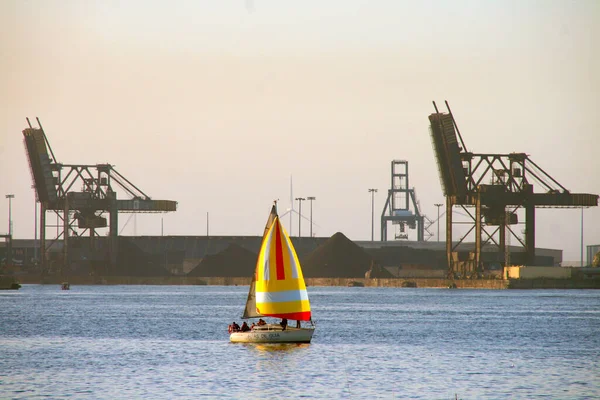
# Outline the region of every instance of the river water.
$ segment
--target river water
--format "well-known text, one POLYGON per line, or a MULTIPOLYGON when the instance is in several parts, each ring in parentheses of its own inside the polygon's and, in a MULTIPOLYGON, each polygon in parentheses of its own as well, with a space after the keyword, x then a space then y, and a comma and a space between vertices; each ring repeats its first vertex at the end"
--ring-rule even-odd
POLYGON ((177 398, 237 398, 458 399, 571 399, 600 398, 600 291, 568 290, 493 290, 309 287, 309 294, 317 327, 311 345, 249 345, 228 343, 227 325, 235 320, 239 323, 248 287, 222 286, 73 286, 67 292, 54 285, 24 285, 20 291, 0 291, 0 398, 168 399, 177 398))

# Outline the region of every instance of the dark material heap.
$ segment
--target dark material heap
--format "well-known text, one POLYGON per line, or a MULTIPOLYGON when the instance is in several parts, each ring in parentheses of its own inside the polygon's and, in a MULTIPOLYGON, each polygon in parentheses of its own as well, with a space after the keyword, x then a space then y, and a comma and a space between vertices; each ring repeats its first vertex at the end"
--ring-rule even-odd
POLYGON ((254 272, 256 264, 257 255, 253 252, 235 244, 231 244, 225 249, 217 254, 205 256, 196 267, 188 273, 188 276, 203 277, 250 277, 254 272))
POLYGON ((371 266, 372 260, 370 255, 340 232, 338 232, 307 256, 302 262, 302 266, 304 277, 309 278, 325 277, 330 278, 364 278, 366 273, 371 266))
POLYGON ((141 276, 145 277, 154 276, 171 276, 172 274, 164 268, 165 262, 163 255, 152 255, 145 252, 136 245, 126 238, 121 237, 119 240, 119 250, 117 258, 117 267, 113 274, 121 276, 141 276))
POLYGON ((365 274, 365 278, 370 279, 387 279, 394 278, 394 277, 388 270, 384 268, 380 265, 375 262, 373 262, 370 268, 365 274))
POLYGON ((425 249, 417 249, 405 246, 391 246, 371 249, 366 250, 368 254, 376 260, 378 264, 384 267, 402 267, 402 269, 447 269, 447 264, 446 257, 444 252, 425 249))

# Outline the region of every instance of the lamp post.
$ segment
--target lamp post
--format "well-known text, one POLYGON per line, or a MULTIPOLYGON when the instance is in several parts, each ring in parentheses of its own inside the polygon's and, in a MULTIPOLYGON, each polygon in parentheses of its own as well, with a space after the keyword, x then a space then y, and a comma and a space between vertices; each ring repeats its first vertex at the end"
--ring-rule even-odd
POLYGON ((581 250, 580 259, 580 267, 584 267, 583 262, 584 244, 584 209, 585 208, 581 207, 581 247, 580 252, 581 250))
POLYGON ((371 198, 372 218, 371 241, 374 241, 374 195, 378 190, 379 189, 371 188, 367 191, 371 193, 372 200, 371 198))
POLYGON ((15 197, 14 194, 8 194, 4 196, 9 200, 9 204, 8 225, 9 223, 8 231, 9 239, 7 252, 6 259, 6 265, 12 265, 12 210, 12 199, 15 197))
POLYGON ((301 202, 305 200, 305 198, 299 197, 295 199, 299 202, 299 234, 298 236, 300 239, 301 235, 301 202))
POLYGON ((9 223, 8 234, 11 235, 12 235, 12 221, 11 217, 12 203, 12 199, 15 197, 14 194, 8 194, 5 196, 9 201, 9 223))
POLYGON ((444 204, 439 203, 435 203, 437 204, 433 204, 437 207, 438 212, 437 223, 437 240, 439 243, 440 239, 439 221, 440 219, 440 207, 444 204))
POLYGON ((313 216, 312 210, 312 206, 313 200, 316 200, 316 197, 312 196, 308 196, 306 199, 310 201, 310 237, 313 237, 313 233, 312 228, 313 230, 312 214, 313 216))

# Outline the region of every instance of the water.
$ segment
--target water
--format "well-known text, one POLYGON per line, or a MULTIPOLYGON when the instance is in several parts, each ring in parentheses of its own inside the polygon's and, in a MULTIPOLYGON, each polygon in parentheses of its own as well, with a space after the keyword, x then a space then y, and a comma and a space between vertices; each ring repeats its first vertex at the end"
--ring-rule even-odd
POLYGON ((600 397, 600 291, 558 290, 512 291, 378 288, 314 287, 308 288, 317 328, 311 345, 246 345, 228 343, 227 325, 240 317, 248 287, 186 286, 73 286, 70 291, 61 291, 58 285, 25 285, 20 291, 0 291, 0 398, 78 398, 101 399, 128 398, 144 399, 199 398, 365 398, 482 399, 523 398, 580 399, 600 397))

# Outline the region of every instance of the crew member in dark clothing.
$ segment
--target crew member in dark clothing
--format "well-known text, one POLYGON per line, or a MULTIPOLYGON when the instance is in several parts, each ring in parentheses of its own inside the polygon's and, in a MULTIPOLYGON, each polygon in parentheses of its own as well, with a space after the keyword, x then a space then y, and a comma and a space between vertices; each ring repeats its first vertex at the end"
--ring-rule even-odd
POLYGON ((246 322, 243 322, 242 327, 241 325, 241 330, 242 332, 246 332, 250 331, 250 327, 248 326, 246 322))
POLYGON ((287 327, 287 319, 285 318, 283 318, 280 324, 282 328, 283 331, 285 331, 287 327))

